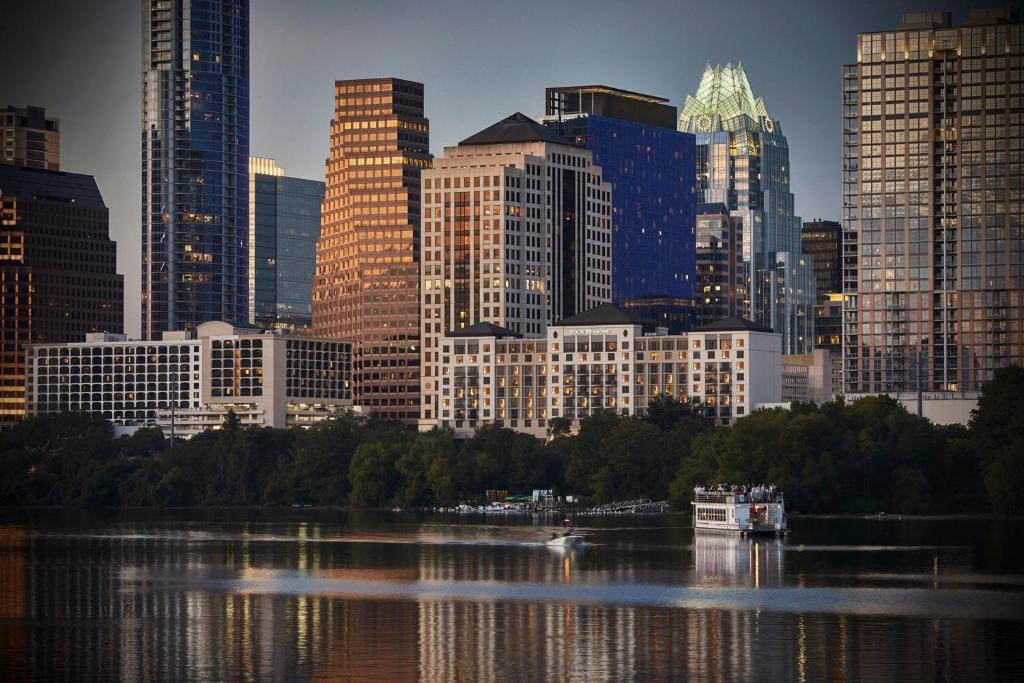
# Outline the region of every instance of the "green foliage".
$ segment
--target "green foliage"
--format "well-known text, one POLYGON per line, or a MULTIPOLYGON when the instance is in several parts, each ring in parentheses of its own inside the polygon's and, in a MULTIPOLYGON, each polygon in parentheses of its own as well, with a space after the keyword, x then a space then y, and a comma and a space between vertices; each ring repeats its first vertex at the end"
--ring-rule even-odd
POLYGON ((889 397, 868 397, 852 403, 795 404, 790 410, 759 410, 729 426, 715 427, 670 396, 656 397, 643 419, 602 411, 583 421, 574 437, 566 420, 551 420, 547 442, 497 426, 482 427, 471 439, 459 440, 443 429, 420 434, 405 426, 346 414, 307 429, 246 428, 230 412, 221 428, 169 445, 157 429, 144 429, 114 440, 110 425, 100 417, 68 413, 29 419, 0 434, 0 503, 17 505, 180 506, 320 505, 365 507, 446 505, 483 499, 486 489, 505 489, 521 494, 540 487, 583 496, 595 503, 634 498, 670 499, 676 509, 688 511, 694 485, 717 482, 774 483, 786 492, 788 507, 803 512, 888 512, 901 513, 984 511, 990 505, 999 512, 1019 513, 1024 506, 1024 371, 1015 366, 999 372, 986 386, 969 428, 935 425, 911 414, 889 397))
POLYGON ((993 510, 1002 514, 1024 514, 1024 368, 1015 365, 997 370, 992 381, 985 384, 970 423, 970 432, 981 459, 985 485, 991 499, 993 510))
POLYGON ((671 489, 671 500, 678 509, 689 502, 694 485, 718 482, 752 483, 773 482, 785 492, 790 507, 803 512, 888 512, 905 513, 976 511, 985 508, 984 498, 978 494, 979 471, 977 459, 959 431, 938 427, 907 412, 899 403, 887 396, 866 397, 849 405, 839 402, 820 405, 795 404, 792 409, 758 410, 729 427, 718 427, 713 433, 695 437, 690 457, 683 457, 671 489))

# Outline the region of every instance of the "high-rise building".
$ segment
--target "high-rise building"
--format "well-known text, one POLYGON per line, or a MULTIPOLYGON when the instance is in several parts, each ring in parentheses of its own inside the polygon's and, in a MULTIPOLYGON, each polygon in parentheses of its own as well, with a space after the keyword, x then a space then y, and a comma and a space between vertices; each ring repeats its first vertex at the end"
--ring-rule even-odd
POLYGON ((687 96, 679 121, 679 129, 697 134, 697 198, 699 203, 723 203, 731 216, 740 219, 746 302, 743 316, 780 332, 784 353, 802 353, 813 347, 814 281, 810 258, 801 253, 801 219, 795 214, 793 194, 790 189, 791 172, 788 145, 780 123, 769 115, 762 98, 755 98, 742 65, 706 66, 695 95, 687 96))
POLYGON ((816 286, 816 299, 814 311, 815 327, 815 348, 827 348, 837 354, 841 353, 841 315, 836 315, 836 296, 842 293, 842 228, 839 222, 819 219, 803 223, 802 236, 802 251, 813 258, 813 268, 816 286))
POLYGON ((354 400, 371 414, 380 417, 414 422, 419 414, 419 311, 420 173, 430 165, 428 121, 424 116, 424 85, 395 78, 378 78, 335 82, 335 113, 331 123, 330 156, 326 163, 326 188, 317 250, 313 295, 313 329, 318 335, 344 339, 354 343, 354 400))
POLYGON ((248 257, 249 35, 249 0, 143 0, 142 197, 142 334, 149 339, 158 339, 164 330, 190 329, 209 320, 245 321, 248 316, 248 257))
POLYGON ((283 171, 272 159, 250 157, 249 304, 249 322, 264 328, 283 328, 295 331, 307 330, 312 324, 312 283, 315 267, 316 244, 320 233, 320 214, 324 193, 324 182, 284 176, 283 171))
POLYGON ((549 325, 612 299, 611 189, 588 149, 577 146, 519 112, 448 148, 423 175, 422 339, 423 343, 422 412, 421 427, 439 425, 437 399, 442 362, 438 339, 478 323, 495 324, 523 336, 541 336, 549 325))
POLYGON ((953 25, 949 13, 906 14, 894 29, 857 35, 856 62, 843 68, 843 256, 844 318, 842 338, 845 394, 977 391, 997 367, 1024 362, 1024 207, 1021 201, 1024 64, 1022 26, 1015 12, 1008 10, 972 10, 965 25, 953 25))
POLYGON ((731 214, 726 205, 719 203, 698 203, 696 221, 696 281, 695 306, 698 325, 706 325, 725 318, 739 317, 745 312, 747 304, 745 266, 742 254, 742 219, 731 214))
POLYGON ((0 282, 3 294, 0 298, 0 426, 21 419, 25 413, 25 344, 41 342, 59 343, 83 340, 87 333, 101 331, 122 332, 124 309, 123 276, 116 273, 116 244, 109 238, 108 211, 92 176, 20 167, 0 165, 0 282))
POLYGON ((597 85, 547 88, 544 124, 577 144, 591 150, 594 164, 600 167, 605 181, 612 185, 612 300, 620 305, 630 301, 630 310, 639 311, 639 301, 650 298, 653 308, 663 308, 670 299, 690 299, 694 296, 695 146, 693 134, 676 131, 676 109, 663 98, 597 85))
POLYGON ((45 108, 30 106, 22 108, 8 105, 5 110, 0 110, 0 164, 37 168, 55 171, 59 170, 60 127, 58 118, 46 116, 45 108))

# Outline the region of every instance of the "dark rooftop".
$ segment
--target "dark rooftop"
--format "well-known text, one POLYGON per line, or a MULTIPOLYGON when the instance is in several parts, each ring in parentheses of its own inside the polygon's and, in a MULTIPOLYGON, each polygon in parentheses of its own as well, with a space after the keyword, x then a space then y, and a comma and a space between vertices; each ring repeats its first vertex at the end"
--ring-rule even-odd
POLYGON ((455 338, 462 337, 521 337, 522 335, 496 324, 488 322, 477 322, 463 329, 449 331, 446 336, 455 338))
POLYGON ((708 203, 698 203, 696 206, 696 215, 723 214, 728 214, 729 212, 727 207, 724 203, 718 202, 712 202, 708 203))
POLYGON ((695 332, 707 332, 746 331, 772 333, 772 329, 768 327, 744 318, 736 317, 731 317, 722 319, 696 329, 695 332))
POLYGON ((572 142, 558 135, 550 129, 533 120, 518 112, 461 141, 458 146, 506 144, 533 142, 548 142, 570 146, 572 142))
POLYGON ((669 99, 665 98, 608 86, 595 84, 595 85, 566 86, 550 87, 546 88, 547 93, 556 92, 582 93, 591 94, 605 94, 633 99, 641 100, 653 103, 668 103, 669 99))
POLYGON ((610 303, 604 303, 593 308, 562 320, 555 325, 560 326, 610 325, 642 325, 650 322, 637 317, 610 303))
POLYGON ((20 198, 70 203, 87 208, 106 208, 93 176, 88 175, 0 164, 0 196, 12 196, 20 198))

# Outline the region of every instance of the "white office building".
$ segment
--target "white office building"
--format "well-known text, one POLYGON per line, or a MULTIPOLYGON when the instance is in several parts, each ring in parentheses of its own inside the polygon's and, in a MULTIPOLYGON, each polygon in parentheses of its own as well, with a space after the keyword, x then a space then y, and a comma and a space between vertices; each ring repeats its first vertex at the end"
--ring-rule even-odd
POLYGON ((351 344, 343 341, 318 339, 208 321, 192 332, 164 332, 161 341, 128 340, 124 335, 101 333, 88 335, 85 343, 37 344, 27 346, 27 411, 29 415, 75 411, 99 413, 117 425, 159 426, 169 433, 173 422, 175 434, 185 436, 219 426, 230 409, 236 413, 243 424, 276 427, 303 426, 328 417, 351 407, 351 344))

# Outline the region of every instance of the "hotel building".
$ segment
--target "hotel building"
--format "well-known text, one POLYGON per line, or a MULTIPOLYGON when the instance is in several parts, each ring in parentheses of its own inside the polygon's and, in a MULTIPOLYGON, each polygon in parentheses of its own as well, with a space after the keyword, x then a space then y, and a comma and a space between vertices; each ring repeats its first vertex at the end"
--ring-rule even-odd
POLYGON ((65 344, 33 344, 26 347, 28 415, 76 411, 96 413, 119 425, 157 425, 169 432, 173 421, 175 434, 187 436, 220 425, 229 410, 235 411, 243 425, 278 427, 302 426, 329 417, 352 406, 350 343, 314 338, 208 321, 193 331, 166 331, 160 341, 127 340, 124 335, 105 333, 90 334, 85 342, 65 344))
POLYGON ((104 330, 123 331, 124 277, 116 272, 116 243, 109 238, 109 212, 92 176, 0 164, 0 383, 0 427, 24 418, 26 375, 24 345, 39 342, 57 343, 83 341, 88 333, 104 330))
POLYGON ((424 85, 392 77, 335 82, 335 113, 331 123, 330 156, 326 163, 326 188, 321 217, 321 231, 317 246, 312 308, 313 330, 319 336, 352 340, 354 356, 354 402, 378 417, 414 422, 419 414, 420 311, 419 307, 420 173, 430 166, 428 121, 424 116, 424 85))
POLYGON ((440 419, 436 401, 442 363, 439 340, 448 332, 459 333, 477 323, 491 323, 520 335, 538 337, 553 323, 612 299, 611 189, 588 149, 577 146, 518 112, 451 147, 423 174, 422 319, 423 361, 421 424, 432 426, 440 419))
POLYGON ((730 423, 754 410, 759 404, 779 402, 781 395, 780 336, 760 325, 734 317, 682 335, 667 335, 663 329, 650 331, 620 308, 606 303, 548 327, 544 336, 528 339, 493 323, 479 323, 451 332, 439 340, 440 359, 436 398, 438 417, 421 427, 452 428, 458 435, 468 435, 483 425, 495 424, 544 438, 550 418, 566 418, 575 423, 603 409, 626 415, 644 416, 650 399, 665 393, 700 407, 701 412, 717 422, 730 423))
POLYGON ((847 395, 914 392, 977 392, 997 368, 1024 361, 1024 182, 1021 151, 1024 146, 1024 31, 1015 10, 971 10, 965 24, 953 25, 950 13, 905 14, 895 28, 856 36, 856 62, 843 67, 843 351, 844 390, 847 395))
POLYGON ((687 97, 679 121, 679 130, 696 133, 697 155, 697 201, 701 203, 722 203, 741 224, 741 250, 744 266, 744 316, 781 333, 783 353, 803 353, 813 347, 814 277, 810 259, 801 252, 801 219, 795 214, 794 197, 790 188, 791 171, 788 144, 780 123, 769 115, 763 99, 755 98, 742 65, 707 66, 695 94, 687 97))

